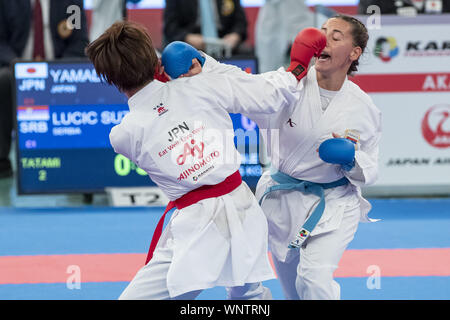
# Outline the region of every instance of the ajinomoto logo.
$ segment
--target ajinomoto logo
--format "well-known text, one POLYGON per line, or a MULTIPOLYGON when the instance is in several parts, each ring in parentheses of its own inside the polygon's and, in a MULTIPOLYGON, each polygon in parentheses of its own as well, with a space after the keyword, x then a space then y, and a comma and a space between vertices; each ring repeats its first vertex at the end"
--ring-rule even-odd
POLYGON ((399 50, 396 39, 392 37, 379 37, 376 42, 374 51, 374 55, 379 58, 384 62, 388 62, 393 58, 399 54, 399 50))
POLYGON ((432 146, 438 148, 446 148, 450 147, 450 104, 440 104, 432 107, 426 112, 421 124, 422 133, 426 141, 432 146))

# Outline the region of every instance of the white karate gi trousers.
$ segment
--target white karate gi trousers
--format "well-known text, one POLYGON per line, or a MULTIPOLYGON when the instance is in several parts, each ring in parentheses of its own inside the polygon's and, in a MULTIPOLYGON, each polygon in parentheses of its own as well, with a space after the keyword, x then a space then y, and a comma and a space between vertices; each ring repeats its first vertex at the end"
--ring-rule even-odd
MULTIPOLYGON (((167 273, 172 261, 172 251, 168 248, 159 251, 159 255, 151 260, 147 265, 140 269, 133 280, 121 294, 118 300, 194 300, 203 290, 197 290, 185 293, 181 295, 171 298, 167 286, 167 273)), ((234 300, 271 300, 272 296, 270 290, 263 286, 261 282, 256 283, 251 283, 241 286, 226 288, 227 294, 227 299, 234 300)))
POLYGON ((334 280, 333 275, 344 252, 348 245, 353 239, 359 224, 360 216, 360 208, 356 207, 344 212, 343 218, 339 227, 335 230, 309 237, 303 246, 299 250, 291 249, 285 262, 281 262, 274 256, 272 257, 276 270, 278 278, 281 284, 286 299, 293 300, 336 300, 340 299, 340 285, 334 280))
POLYGON ((119 299, 194 299, 204 289, 220 286, 227 287, 228 299, 272 299, 270 290, 262 286, 262 281, 275 278, 268 256, 267 231, 267 222, 263 212, 248 186, 243 182, 240 186, 228 194, 215 198, 206 199, 183 209, 174 212, 159 241, 153 256, 149 263, 140 269, 119 299))

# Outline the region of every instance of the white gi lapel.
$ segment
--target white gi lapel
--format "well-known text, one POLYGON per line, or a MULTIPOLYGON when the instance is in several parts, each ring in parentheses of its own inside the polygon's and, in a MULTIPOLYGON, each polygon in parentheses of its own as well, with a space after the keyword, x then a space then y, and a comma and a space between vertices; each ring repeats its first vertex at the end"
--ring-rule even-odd
POLYGON ((296 107, 294 111, 294 117, 302 117, 302 123, 310 128, 307 134, 301 137, 296 137, 297 144, 295 148, 283 162, 286 164, 285 173, 289 174, 296 166, 301 159, 303 159, 315 142, 314 135, 318 134, 316 128, 322 117, 322 114, 319 89, 317 82, 316 73, 314 66, 309 69, 306 79, 304 88, 305 92, 304 97, 296 107))
MULTIPOLYGON (((307 79, 305 87, 306 93, 305 106, 302 106, 308 108, 308 115, 310 118, 310 122, 313 129, 322 117, 322 110, 321 105, 320 94, 318 85, 317 80, 317 74, 314 66, 312 66, 308 72, 307 79)), ((302 116, 305 116, 304 112, 302 116)))
POLYGON ((323 136, 327 134, 331 135, 332 132, 337 130, 336 126, 339 124, 343 109, 345 97, 345 92, 348 85, 348 79, 345 80, 341 89, 331 101, 325 112, 322 112, 319 88, 317 81, 317 76, 315 68, 311 67, 308 73, 305 85, 305 96, 299 107, 300 109, 299 116, 304 117, 309 117, 307 124, 311 126, 307 134, 302 137, 298 137, 298 143, 295 149, 290 153, 285 162, 288 166, 285 173, 289 174, 302 159, 313 151, 318 147, 318 143, 323 136))
MULTIPOLYGON (((312 145, 307 148, 318 147, 318 143, 322 142, 323 137, 329 135, 330 139, 333 132, 340 133, 339 130, 346 121, 342 121, 342 118, 348 116, 348 112, 346 112, 347 104, 346 102, 349 82, 348 78, 346 78, 340 90, 336 94, 330 102, 328 106, 314 126, 314 130, 311 130, 312 133, 309 137, 309 141, 312 145)), ((321 105, 320 98, 319 87, 316 80, 315 90, 317 90, 315 93, 319 100, 319 107, 321 111, 321 105)))

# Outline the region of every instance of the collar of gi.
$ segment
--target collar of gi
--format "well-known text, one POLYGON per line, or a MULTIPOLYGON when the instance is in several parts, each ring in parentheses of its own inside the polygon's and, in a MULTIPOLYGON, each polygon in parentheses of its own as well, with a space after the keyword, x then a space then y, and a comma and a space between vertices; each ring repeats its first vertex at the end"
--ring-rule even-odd
POLYGON ((148 84, 142 88, 142 89, 137 92, 128 100, 128 104, 131 112, 132 111, 138 108, 144 104, 148 103, 148 98, 153 96, 155 92, 159 90, 160 88, 164 86, 163 82, 156 80, 154 80, 148 84))

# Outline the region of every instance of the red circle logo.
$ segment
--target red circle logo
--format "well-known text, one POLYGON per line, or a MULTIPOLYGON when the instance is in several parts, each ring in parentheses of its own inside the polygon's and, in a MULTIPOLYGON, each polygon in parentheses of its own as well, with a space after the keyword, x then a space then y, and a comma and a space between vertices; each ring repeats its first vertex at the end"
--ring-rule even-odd
POLYGON ((26 70, 28 74, 29 73, 35 73, 37 70, 35 68, 31 67, 26 70))
POLYGON ((440 104, 434 106, 427 110, 421 124, 422 133, 426 141, 432 146, 438 148, 445 148, 450 147, 450 104, 440 104))

